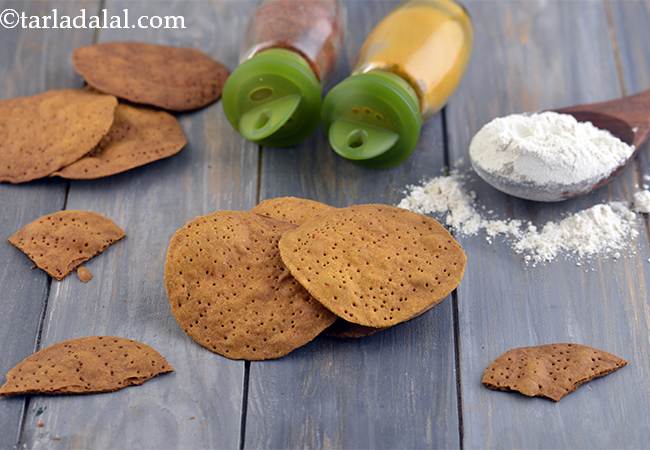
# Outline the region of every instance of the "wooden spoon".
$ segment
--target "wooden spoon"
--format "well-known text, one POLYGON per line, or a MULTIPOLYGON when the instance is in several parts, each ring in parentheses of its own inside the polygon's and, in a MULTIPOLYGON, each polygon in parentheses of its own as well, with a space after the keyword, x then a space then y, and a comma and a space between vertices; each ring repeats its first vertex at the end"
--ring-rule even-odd
POLYGON ((574 106, 553 110, 557 112, 571 115, 581 122, 589 121, 598 128, 606 130, 624 142, 634 146, 634 151, 629 158, 603 177, 592 182, 576 184, 558 185, 542 189, 537 186, 524 185, 486 172, 475 164, 474 168, 481 177, 496 188, 511 195, 532 200, 549 202, 560 201, 588 193, 609 182, 616 174, 620 172, 629 160, 633 158, 635 153, 650 138, 650 89, 637 94, 610 101, 574 106))

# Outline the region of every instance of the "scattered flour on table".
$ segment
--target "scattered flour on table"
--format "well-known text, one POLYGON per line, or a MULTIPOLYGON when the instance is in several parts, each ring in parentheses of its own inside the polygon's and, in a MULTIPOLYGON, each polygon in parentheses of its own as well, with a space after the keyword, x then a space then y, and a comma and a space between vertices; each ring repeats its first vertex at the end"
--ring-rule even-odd
POLYGON ((524 234, 514 243, 513 247, 516 252, 524 254, 535 262, 548 261, 554 260, 562 251, 576 256, 578 260, 584 260, 598 255, 618 257, 638 235, 636 228, 636 215, 622 202, 612 202, 605 204, 599 204, 592 207, 570 215, 558 222, 548 222, 540 229, 531 224, 524 234))
POLYGON ((440 216, 445 224, 460 235, 474 235, 483 231, 489 243, 497 236, 503 236, 511 245, 515 252, 523 255, 526 262, 534 265, 555 260, 561 253, 575 259, 578 264, 597 256, 618 258, 638 235, 636 227, 636 215, 624 202, 613 202, 597 205, 570 215, 557 222, 550 221, 540 227, 514 219, 498 219, 484 216, 476 205, 476 194, 465 189, 464 184, 465 176, 453 171, 450 176, 442 176, 431 179, 420 185, 408 187, 407 194, 397 206, 424 214, 434 214, 440 216))
POLYGON ((492 175, 506 179, 516 183, 523 183, 536 186, 565 185, 575 185, 578 190, 582 184, 591 184, 610 175, 612 171, 625 162, 634 151, 634 147, 625 143, 607 131, 598 128, 589 122, 579 122, 571 115, 551 112, 528 114, 514 114, 494 119, 481 128, 471 141, 470 152, 473 163, 480 169, 492 175))
POLYGON ((646 214, 650 213, 650 191, 646 190, 635 192, 634 197, 634 210, 640 213, 644 213, 646 214))
POLYGON ((463 185, 463 176, 454 172, 451 176, 442 176, 434 178, 419 186, 411 186, 407 195, 401 201, 398 206, 422 214, 445 214, 444 222, 452 229, 466 235, 474 235, 483 230, 490 239, 498 234, 509 235, 519 235, 522 224, 519 220, 494 220, 484 218, 475 207, 475 200, 476 194, 472 191, 467 192, 463 185))

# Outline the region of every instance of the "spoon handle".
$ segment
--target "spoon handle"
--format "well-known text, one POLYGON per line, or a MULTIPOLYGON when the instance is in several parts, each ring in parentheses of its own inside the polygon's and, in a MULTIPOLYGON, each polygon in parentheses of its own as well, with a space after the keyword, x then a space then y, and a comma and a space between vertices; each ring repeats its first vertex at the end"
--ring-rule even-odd
POLYGON ((585 111, 600 113, 613 116, 629 124, 633 129, 635 134, 634 143, 637 147, 641 146, 650 136, 650 89, 636 94, 618 99, 604 102, 576 106, 566 109, 576 112, 585 111))

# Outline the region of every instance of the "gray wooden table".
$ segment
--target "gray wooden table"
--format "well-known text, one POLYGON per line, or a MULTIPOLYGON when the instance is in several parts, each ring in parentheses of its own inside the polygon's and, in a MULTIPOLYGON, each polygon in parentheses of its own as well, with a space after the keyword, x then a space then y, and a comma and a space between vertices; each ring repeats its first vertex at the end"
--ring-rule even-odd
MULTIPOLYGON (((482 237, 460 239, 470 257, 467 274, 459 290, 433 310, 412 322, 356 342, 321 338, 285 358, 269 362, 234 362, 205 351, 184 335, 171 316, 161 279, 166 244, 173 231, 192 217, 219 209, 248 209, 261 199, 284 195, 304 196, 337 205, 366 202, 397 203, 405 186, 438 174, 447 165, 467 156, 468 141, 483 123, 498 115, 608 99, 650 88, 650 1, 487 0, 467 2, 476 27, 476 46, 469 72, 444 112, 427 121, 416 154, 396 170, 368 170, 338 158, 329 150, 322 133, 294 149, 263 149, 244 141, 227 124, 220 103, 180 118, 191 144, 181 155, 122 175, 91 182, 40 181, 18 186, 0 185, 0 241, 37 216, 63 209, 87 209, 104 213, 126 229, 128 238, 88 264, 96 278, 84 285, 72 276, 62 282, 52 281, 5 241, 0 245, 0 374, 35 350, 65 339, 99 333, 138 339, 159 349, 177 369, 140 387, 105 395, 0 399, 0 448, 91 449, 334 448, 369 449, 427 448, 650 448, 650 306, 648 288, 650 277, 648 226, 641 226, 634 257, 595 262, 595 272, 562 261, 528 270, 505 244, 488 245, 482 237), (628 359, 631 365, 605 379, 592 382, 559 403, 490 391, 479 385, 482 369, 508 347, 573 340, 599 347, 628 359)), ((56 7, 60 13, 77 14, 82 7, 90 14, 105 8, 116 13, 128 6, 132 15, 184 15, 186 30, 0 30, 0 98, 32 94, 48 89, 82 85, 69 63, 72 48, 90 43, 125 39, 198 47, 235 68, 242 32, 255 2, 243 0, 132 2, 110 0, 0 1, 0 11, 9 7, 41 15, 56 7)), ((647 147, 614 182, 588 196, 557 205, 543 205, 510 198, 477 181, 475 187, 482 203, 499 212, 540 223, 612 198, 629 200, 650 166, 647 147)), ((364 36, 398 1, 348 0, 348 36, 334 83, 348 74, 364 36)))

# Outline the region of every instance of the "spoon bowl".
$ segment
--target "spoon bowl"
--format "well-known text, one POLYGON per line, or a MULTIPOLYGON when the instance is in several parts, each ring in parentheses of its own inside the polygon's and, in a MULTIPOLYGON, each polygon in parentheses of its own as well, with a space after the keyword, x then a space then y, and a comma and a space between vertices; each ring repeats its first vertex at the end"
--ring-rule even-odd
POLYGON ((553 110, 556 112, 570 115, 580 122, 590 122, 596 127, 607 131, 627 144, 633 146, 634 150, 627 160, 622 162, 619 166, 613 167, 610 173, 591 179, 587 179, 577 183, 553 184, 542 187, 534 183, 519 182, 484 170, 472 159, 472 165, 480 177, 497 189, 514 196, 530 200, 546 202, 556 202, 586 194, 606 184, 618 174, 650 136, 650 90, 631 96, 606 102, 574 106, 553 110))

